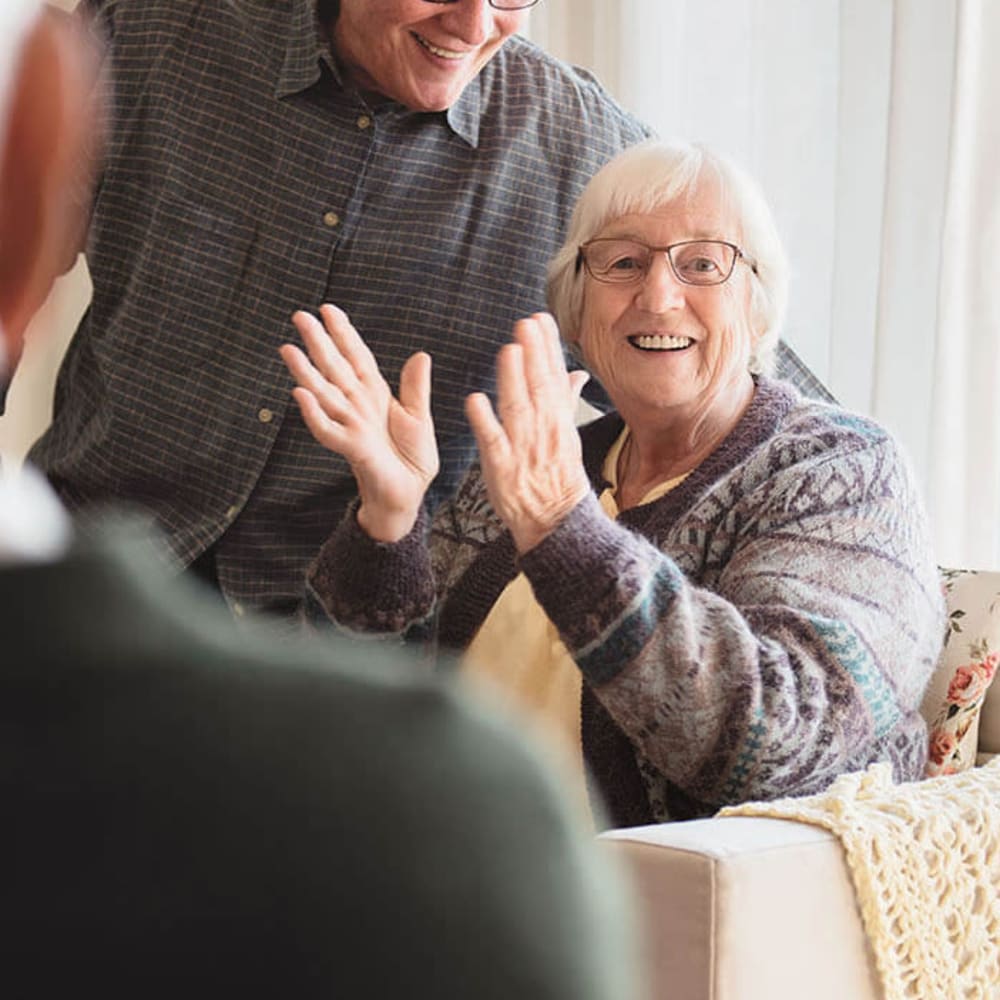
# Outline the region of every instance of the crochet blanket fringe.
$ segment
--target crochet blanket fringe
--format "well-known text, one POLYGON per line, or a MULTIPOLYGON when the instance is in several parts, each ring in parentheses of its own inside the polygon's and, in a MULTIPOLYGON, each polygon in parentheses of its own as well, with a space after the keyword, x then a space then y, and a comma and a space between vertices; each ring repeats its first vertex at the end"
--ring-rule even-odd
POLYGON ((838 836, 844 849, 864 924, 886 1000, 933 998, 940 1000, 995 1000, 1000 994, 1000 761, 999 757, 987 765, 958 774, 895 785, 888 764, 873 764, 865 771, 840 776, 825 793, 803 798, 747 803, 722 809, 719 816, 761 816, 798 820, 822 826, 838 836))

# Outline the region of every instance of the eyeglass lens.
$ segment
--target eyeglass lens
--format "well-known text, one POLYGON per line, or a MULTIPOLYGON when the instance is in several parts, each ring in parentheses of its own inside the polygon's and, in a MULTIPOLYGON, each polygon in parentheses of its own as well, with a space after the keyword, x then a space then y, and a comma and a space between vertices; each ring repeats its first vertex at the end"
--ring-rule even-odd
POLYGON ((628 282, 640 280, 648 272, 655 252, 667 252, 675 276, 684 283, 700 285, 718 284, 724 282, 732 272, 735 263, 736 251, 730 244, 719 241, 689 241, 665 247, 653 247, 633 240, 600 239, 593 241, 583 249, 585 263, 592 276, 599 280, 611 282, 628 282))

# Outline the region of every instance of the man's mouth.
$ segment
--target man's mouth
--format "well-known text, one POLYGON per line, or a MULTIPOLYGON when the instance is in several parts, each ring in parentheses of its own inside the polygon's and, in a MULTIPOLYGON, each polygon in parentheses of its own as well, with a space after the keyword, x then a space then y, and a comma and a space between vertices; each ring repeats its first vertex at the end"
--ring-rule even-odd
POLYGON ((648 334, 628 337, 629 342, 634 346, 644 351, 679 351, 687 348, 695 342, 691 338, 681 336, 648 334))
POLYGON ((431 43, 425 38, 415 32, 412 32, 413 37, 417 40, 419 44, 432 54, 441 58, 456 61, 465 58, 468 53, 455 51, 441 48, 431 43))

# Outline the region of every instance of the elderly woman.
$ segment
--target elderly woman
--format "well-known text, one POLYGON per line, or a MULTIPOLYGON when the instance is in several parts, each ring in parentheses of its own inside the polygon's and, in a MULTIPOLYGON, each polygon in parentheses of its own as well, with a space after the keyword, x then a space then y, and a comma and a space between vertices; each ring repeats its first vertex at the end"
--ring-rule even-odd
POLYGON ((497 411, 482 393, 469 397, 467 411, 481 456, 455 497, 430 518, 421 503, 437 466, 430 406, 430 359, 421 353, 407 361, 395 400, 344 313, 324 305, 321 323, 302 312, 294 318, 311 358, 287 344, 282 350, 304 418, 317 438, 353 463, 360 499, 320 553, 309 578, 312 593, 329 618, 350 632, 435 635, 443 646, 466 650, 468 669, 490 675, 571 739, 614 825, 707 815, 726 803, 816 792, 841 773, 887 760, 900 781, 922 774, 927 734, 917 707, 944 637, 942 602, 920 499, 899 447, 887 432, 867 418, 801 398, 790 386, 767 378, 785 302, 788 270, 769 210, 754 183, 729 161, 696 146, 652 143, 626 150, 594 177, 576 206, 565 245, 549 268, 551 312, 522 321, 498 358, 497 411), (565 368, 556 325, 613 402, 615 411, 578 430, 573 419, 583 376, 565 368))

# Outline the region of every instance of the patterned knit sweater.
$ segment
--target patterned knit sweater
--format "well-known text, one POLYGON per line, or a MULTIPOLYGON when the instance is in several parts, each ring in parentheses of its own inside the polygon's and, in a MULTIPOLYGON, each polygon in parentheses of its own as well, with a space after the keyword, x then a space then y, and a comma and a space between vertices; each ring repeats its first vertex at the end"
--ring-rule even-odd
POLYGON ((919 777, 926 761, 926 729, 917 709, 945 634, 943 602, 919 493, 893 438, 875 423, 839 408, 805 400, 786 384, 760 377, 752 403, 730 435, 683 483, 656 502, 626 510, 613 522, 599 507, 602 460, 624 425, 613 413, 581 429, 585 465, 595 488, 542 543, 518 559, 511 537, 492 510, 479 469, 472 468, 453 501, 439 509, 432 526, 423 515, 409 536, 394 544, 375 543, 358 528, 352 509, 321 551, 310 572, 311 596, 331 621, 353 633, 435 638, 444 648, 465 649, 507 583, 521 570, 583 674, 582 741, 590 778, 612 824, 623 825, 709 815, 728 803, 819 793, 839 775, 885 760, 898 781, 919 777))

